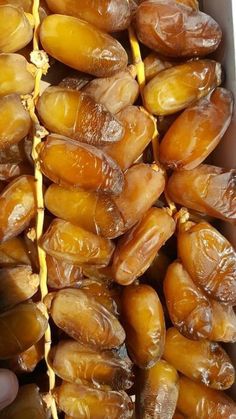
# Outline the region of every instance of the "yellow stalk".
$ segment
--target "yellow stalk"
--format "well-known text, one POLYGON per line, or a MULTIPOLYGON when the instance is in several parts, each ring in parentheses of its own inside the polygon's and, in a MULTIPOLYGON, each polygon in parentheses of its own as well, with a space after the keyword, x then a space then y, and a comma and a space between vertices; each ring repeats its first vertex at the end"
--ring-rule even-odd
MULTIPOLYGON (((133 56, 133 64, 135 65, 137 73, 137 79, 140 87, 141 95, 146 82, 145 77, 145 69, 141 54, 139 43, 135 34, 135 32, 132 26, 130 26, 129 31, 129 38, 133 56)), ((158 132, 157 128, 156 119, 150 114, 149 114, 152 120, 153 120, 154 126, 155 127, 154 134, 152 140, 152 145, 154 158, 155 162, 158 162, 158 132)))
MULTIPOLYGON (((45 136, 46 131, 40 125, 35 110, 36 103, 40 92, 40 82, 43 74, 47 73, 48 65, 48 59, 45 52, 39 50, 38 33, 40 23, 39 12, 39 0, 34 0, 33 7, 34 28, 33 51, 31 54, 31 62, 36 66, 35 79, 35 86, 33 96, 28 102, 29 111, 34 125, 34 136, 33 141, 32 156, 35 166, 35 178, 36 188, 37 206, 36 229, 36 238, 40 269, 39 273, 41 297, 42 301, 48 293, 47 282, 47 274, 46 255, 42 248, 39 245, 39 241, 43 233, 44 217, 43 179, 38 159, 37 146, 41 143, 41 139, 45 136)), ((49 324, 45 334, 45 359, 47 364, 49 380, 49 406, 51 410, 53 419, 58 419, 56 404, 54 399, 51 394, 51 392, 55 385, 55 375, 48 362, 48 356, 51 345, 51 332, 49 324)), ((45 315, 49 318, 45 305, 45 310, 45 315)))

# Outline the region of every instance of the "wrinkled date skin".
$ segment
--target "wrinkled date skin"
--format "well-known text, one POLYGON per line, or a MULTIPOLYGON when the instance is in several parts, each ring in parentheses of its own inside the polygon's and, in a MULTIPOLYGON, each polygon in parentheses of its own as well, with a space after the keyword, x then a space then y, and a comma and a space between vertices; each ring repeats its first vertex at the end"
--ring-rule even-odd
POLYGON ((209 339, 213 341, 228 342, 236 342, 236 314, 233 307, 222 304, 214 300, 211 300, 212 312, 212 322, 213 326, 210 334, 209 339))
POLYGON ((222 88, 218 88, 209 96, 202 99, 198 102, 185 110, 175 121, 165 135, 160 146, 160 160, 166 167, 174 170, 183 169, 193 169, 205 160, 218 144, 225 133, 232 119, 233 105, 233 98, 231 92, 222 88))
POLYGON ((41 96, 37 104, 37 110, 40 118, 44 125, 49 131, 63 135, 77 141, 83 142, 94 145, 103 145, 118 141, 124 136, 124 130, 122 124, 100 104, 95 102, 94 99, 78 90, 73 90, 61 87, 55 87, 53 86, 46 89, 41 96))
POLYGON ((81 344, 88 345, 93 348, 98 350, 111 349, 119 346, 125 341, 125 332, 121 325, 115 316, 93 298, 80 289, 69 289, 60 290, 56 293, 49 294, 46 298, 46 303, 49 307, 50 312, 55 324, 70 336, 80 342, 81 344))
POLYGON ((50 357, 52 358, 51 363, 53 369, 58 376, 64 380, 71 383, 80 384, 84 382, 84 380, 99 388, 102 385, 108 385, 115 390, 124 390, 129 388, 133 385, 131 369, 132 364, 128 358, 123 359, 117 354, 110 351, 104 351, 98 352, 77 342, 70 340, 62 341, 55 347, 51 351, 50 357))
POLYGON ((165 299, 171 321, 180 332, 185 336, 191 339, 207 339, 212 330, 213 323, 212 312, 212 308, 210 302, 201 289, 198 288, 180 262, 176 261, 169 265, 164 281, 164 291, 165 299))
POLYGON ((29 384, 20 387, 17 397, 13 403, 12 403, 2 411, 0 413, 0 418, 3 419, 47 419, 46 409, 43 403, 42 397, 40 396, 39 389, 35 384, 29 384))
POLYGON ((152 367, 150 369, 139 371, 137 377, 136 408, 136 415, 137 419, 149 419, 153 418, 158 419, 172 419, 176 407, 179 389, 177 372, 174 367, 169 364, 165 361, 161 360, 152 367))
POLYGON ((156 255, 152 263, 148 269, 145 273, 145 280, 150 281, 151 281, 156 284, 159 282, 161 283, 163 280, 165 276, 167 269, 170 264, 170 259, 161 248, 156 255))
POLYGON ((131 20, 131 12, 129 2, 126 0, 105 0, 96 0, 92 2, 89 0, 85 0, 78 4, 77 0, 46 0, 48 6, 52 11, 54 13, 58 13, 64 15, 74 16, 90 23, 102 30, 106 32, 118 32, 127 29, 131 20))
POLYGON ((127 53, 118 41, 89 23, 73 17, 58 15, 50 15, 43 20, 40 30, 40 40, 44 50, 54 58, 75 69, 99 77, 108 77, 113 75, 117 72, 122 70, 127 66, 128 60, 127 53))
POLYGON ((154 134, 154 123, 146 112, 140 108, 133 106, 129 106, 117 114, 118 119, 125 128, 125 132, 121 140, 115 143, 109 144, 104 147, 103 150, 118 163, 122 170, 128 169, 138 158, 143 152, 150 142, 154 134))
POLYGON ((179 381, 180 387, 179 392, 179 396, 177 406, 179 410, 183 413, 185 417, 188 417, 192 419, 208 419, 212 418, 219 419, 233 419, 236 414, 236 405, 234 401, 230 398, 223 392, 209 388, 202 384, 196 383, 185 377, 181 376, 179 381))
POLYGON ((107 266, 109 263, 114 250, 114 244, 108 239, 103 238, 87 231, 69 222, 58 219, 54 219, 49 228, 41 239, 41 246, 49 255, 67 263, 77 265, 81 265, 85 264, 92 265, 107 266))
POLYGON ((24 240, 20 237, 16 237, 1 243, 0 244, 0 267, 14 267, 18 265, 30 265, 31 263, 27 253, 27 249, 24 240))
POLYGON ((124 182, 123 173, 117 164, 107 155, 103 151, 96 148, 91 145, 79 143, 68 138, 57 135, 50 135, 45 142, 40 145, 39 150, 39 157, 42 171, 48 178, 59 185, 75 189, 84 189, 90 191, 96 191, 105 192, 113 194, 121 194, 124 182))
POLYGON ((143 284, 141 285, 133 285, 124 289, 122 297, 122 318, 127 337, 126 342, 130 356, 134 363, 140 368, 149 368, 157 362, 163 354, 165 338, 165 321, 162 306, 158 296, 154 289, 147 285, 143 284))
POLYGON ((122 391, 119 392, 115 391, 104 391, 80 384, 77 385, 63 382, 62 385, 54 390, 53 394, 60 409, 70 416, 72 415, 74 418, 78 417, 81 419, 87 419, 91 418, 102 419, 106 418, 113 419, 127 419, 132 417, 133 411, 133 403, 126 393, 122 391))
POLYGON ((184 266, 197 286, 200 286, 208 295, 222 303, 231 305, 235 305, 236 301, 236 254, 232 245, 215 229, 209 224, 203 221, 197 224, 190 222, 185 223, 181 225, 178 234, 178 254, 182 261, 184 266))
POLYGON ((222 36, 222 32, 218 24, 209 16, 197 10, 192 9, 173 0, 149 0, 142 3, 138 8, 135 17, 135 24, 138 38, 144 44, 150 48, 166 56, 175 57, 185 57, 204 56, 216 50, 220 43, 222 36))
POLYGON ((219 344, 205 340, 195 341, 190 340, 181 335, 175 328, 169 328, 166 333, 166 338, 164 354, 164 359, 176 368, 180 372, 192 380, 202 383, 209 387, 219 390, 225 390, 231 387, 234 382, 235 376, 234 368, 227 353, 223 350, 219 344))
POLYGON ((149 112, 158 115, 164 115, 162 116, 173 114, 186 108, 197 100, 205 96, 213 89, 221 84, 221 65, 213 60, 193 60, 164 70, 148 82, 143 91, 144 105, 149 112))
POLYGON ((31 220, 36 214, 36 207, 35 184, 34 177, 30 176, 21 176, 10 183, 3 191, 0 196, 0 241, 2 242, 10 239, 21 233, 29 224, 31 220))
POLYGON ((151 208, 137 225, 124 236, 119 241, 114 254, 112 271, 113 271, 115 281, 122 285, 128 285, 132 283, 146 271, 154 259, 158 251, 173 234, 175 230, 175 223, 173 219, 165 210, 158 208, 151 208))
POLYGON ((30 65, 22 55, 18 54, 6 53, 7 54, 2 53, 4 54, 0 54, 0 95, 8 95, 13 93, 22 95, 32 93, 34 86, 34 78, 30 71, 30 65))
POLYGON ((68 263, 62 260, 59 260, 47 254, 46 257, 48 274, 48 278, 47 282, 49 287, 56 289, 60 289, 77 285, 82 278, 82 269, 78 266, 68 263))
POLYGON ((106 78, 98 78, 91 81, 81 90, 92 97, 95 101, 104 105, 108 111, 114 114, 119 112, 135 102, 139 94, 139 85, 135 79, 136 75, 136 71, 133 66, 129 66, 127 69, 114 75, 114 76, 106 78))
POLYGON ((37 292, 39 284, 39 277, 37 274, 33 274, 30 266, 17 266, 19 267, 5 268, 0 268, 0 312, 9 309, 14 306, 30 298, 37 292))
POLYGON ((143 216, 149 208, 153 205, 163 192, 165 187, 165 173, 160 167, 155 164, 151 165, 141 163, 133 166, 125 173, 124 190, 119 196, 114 198, 116 204, 121 213, 125 223, 125 229, 127 230, 135 225, 143 216))
POLYGON ((112 198, 107 195, 94 192, 87 192, 80 190, 70 190, 54 184, 49 186, 45 195, 45 204, 47 209, 56 216, 79 226, 93 233, 109 238, 115 238, 122 234, 124 227, 124 222, 119 210, 118 209, 112 198))
POLYGON ((183 170, 173 173, 169 180, 167 187, 167 191, 171 199, 176 203, 192 209, 229 222, 236 222, 236 170, 228 170, 215 166, 203 164, 192 170, 183 170))
POLYGON ((8 53, 15 52, 26 46, 33 38, 33 29, 22 8, 17 7, 13 5, 8 4, 6 5, 0 5, 0 52, 8 53))
POLYGON ((47 319, 37 307, 37 305, 33 303, 21 303, 12 309, 1 314, 0 315, 0 359, 5 359, 13 357, 23 352, 39 341, 45 333, 47 326, 47 319))
POLYGON ((31 126, 31 121, 30 116, 22 104, 19 96, 15 94, 11 94, 6 96, 0 97, 0 150, 1 150, 19 142, 29 133, 31 126))

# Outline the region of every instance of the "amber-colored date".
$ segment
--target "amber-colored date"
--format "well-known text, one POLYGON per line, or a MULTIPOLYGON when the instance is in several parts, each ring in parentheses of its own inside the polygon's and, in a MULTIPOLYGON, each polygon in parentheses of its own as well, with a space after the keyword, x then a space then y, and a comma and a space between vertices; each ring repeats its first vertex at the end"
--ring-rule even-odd
POLYGON ((107 418, 112 419, 127 419, 132 417, 133 411, 133 403, 126 393, 122 391, 119 392, 115 391, 104 391, 80 384, 77 385, 63 382, 62 385, 54 390, 53 394, 60 409, 66 413, 66 414, 75 418, 78 417, 82 419, 92 418, 101 419, 107 418))
POLYGON ((125 228, 128 229, 135 225, 142 217, 146 212, 156 201, 162 193, 165 187, 165 173, 160 167, 155 164, 150 165, 146 164, 138 164, 131 167, 125 174, 125 179, 123 192, 117 197, 114 200, 123 217, 125 224, 125 228))
POLYGON ((11 52, 15 52, 26 46, 32 39, 33 35, 33 30, 31 25, 27 17, 24 13, 23 9, 10 4, 0 5, 0 52, 8 53, 11 52))
POLYGON ((183 170, 173 173, 169 180, 167 187, 168 194, 173 201, 188 208, 195 210, 226 221, 232 222, 236 222, 236 192, 235 188, 236 170, 228 170, 215 166, 203 164, 192 170, 183 170))
POLYGON ((230 305, 235 305, 236 301, 236 280, 235 276, 236 270, 236 254, 232 245, 214 228, 209 224, 203 221, 197 224, 190 222, 185 223, 180 225, 178 236, 178 254, 182 261, 184 266, 197 286, 199 286, 209 295, 214 299, 230 305))
POLYGON ((44 355, 44 339, 41 339, 41 340, 19 355, 11 359, 7 362, 7 366, 16 373, 18 374, 27 373, 33 372, 39 362, 43 359, 44 355))
POLYGON ((188 6, 195 10, 199 10, 199 5, 198 0, 174 0, 178 3, 180 3, 186 6, 188 6))
POLYGON ((144 110, 144 109, 133 106, 127 107, 117 114, 118 119, 125 128, 125 132, 121 140, 115 143, 109 144, 104 147, 103 150, 118 163, 122 170, 128 169, 138 158, 143 152, 150 142, 153 136, 154 132, 154 123, 148 114, 144 110))
POLYGON ((105 78, 97 78, 89 82, 82 90, 93 98, 97 102, 103 104, 110 113, 115 114, 119 112, 135 102, 139 94, 139 86, 136 80, 135 81, 136 73, 134 66, 130 66, 125 70, 120 72, 111 77, 105 78))
POLYGON ((0 196, 0 241, 6 241, 20 234, 28 225, 36 213, 36 203, 34 177, 30 176, 21 176, 10 183, 3 191, 0 196))
POLYGON ((165 338, 165 321, 162 306, 158 296, 154 289, 147 285, 144 284, 140 285, 133 285, 124 289, 122 297, 122 317, 127 337, 126 343, 128 348, 129 353, 133 362, 141 368, 149 368, 157 362, 163 354, 165 338))
POLYGON ((186 417, 193 419, 214 419, 233 419, 236 414, 236 405, 234 401, 230 398, 223 392, 209 388, 202 384, 197 383, 181 375, 179 382, 180 386, 179 392, 179 396, 177 406, 180 411, 186 417))
POLYGON ((39 341, 44 334, 47 327, 47 320, 35 303, 21 303, 12 309, 1 314, 0 315, 0 359, 4 359, 11 358, 23 352, 39 341))
POLYGON ((11 94, 6 96, 0 97, 0 150, 7 147, 11 146, 13 144, 17 143, 25 137, 29 133, 31 126, 31 121, 30 116, 22 104, 19 96, 15 94, 11 94))
POLYGON ((123 237, 119 241, 114 254, 112 271, 113 271, 115 281, 122 285, 129 285, 146 271, 153 261, 158 251, 173 234, 175 230, 175 222, 165 209, 155 208, 151 208, 145 215, 139 223, 123 237))
POLYGON ((124 222, 119 210, 113 200, 107 195, 94 192, 88 192, 80 190, 70 190, 54 184, 49 186, 45 195, 45 203, 46 207, 51 213, 60 218, 73 223, 93 233, 109 238, 114 238, 122 234, 124 227, 124 222))
POLYGON ((136 402, 136 415, 137 419, 148 419, 152 418, 159 419, 172 419, 176 407, 179 389, 177 372, 174 367, 162 359, 149 369, 138 372, 137 377, 138 385, 137 383, 136 402))
POLYGON ((56 293, 49 294, 46 298, 46 303, 50 311, 52 317, 57 326, 66 332, 68 335, 77 340, 82 344, 87 345, 98 350, 111 349, 119 346, 125 341, 125 332, 121 325, 115 316, 93 298, 88 296, 82 289, 68 289, 60 290, 56 293))
POLYGON ((231 92, 222 88, 218 88, 209 96, 200 100, 200 101, 188 108, 177 118, 165 135, 160 146, 160 161, 167 167, 174 170, 183 169, 193 169, 205 160, 218 144, 228 128, 231 121, 233 109, 233 98, 231 92))
POLYGON ((65 341, 62 341, 55 347, 51 351, 50 357, 52 367, 56 374, 65 381, 77 384, 83 383, 84 380, 99 388, 102 385, 108 385, 115 390, 124 390, 129 388, 133 385, 131 369, 132 364, 128 358, 123 359, 117 354, 110 351, 104 351, 98 352, 90 348, 72 340, 65 341))
POLYGON ((209 337, 212 341, 229 342, 236 342, 236 314, 232 306, 227 306, 218 302, 214 300, 211 300, 212 312, 212 322, 213 326, 209 337))
POLYGON ((1 243, 0 244, 0 266, 3 267, 13 267, 19 265, 30 265, 30 260, 27 253, 27 249, 24 240, 20 237, 16 237, 1 243))
POLYGON ((33 274, 30 266, 17 266, 19 267, 5 268, 0 269, 0 311, 4 311, 30 298, 37 292, 39 284, 39 277, 37 274, 33 274))
POLYGON ((221 84, 221 65, 215 61, 209 60, 193 60, 177 66, 164 70, 155 77, 145 86, 143 94, 144 96, 144 105, 149 112, 158 115, 167 115, 175 113, 186 108, 197 100, 205 96, 213 89, 221 84))
POLYGON ((94 145, 103 145, 118 141, 123 137, 124 131, 122 124, 110 113, 106 110, 104 106, 94 101, 94 99, 80 91, 64 88, 59 86, 54 88, 54 86, 46 89, 41 96, 37 104, 37 110, 40 118, 44 125, 49 131, 66 136, 74 140, 94 145))
POLYGON ((180 372, 192 380, 200 382, 209 387, 219 390, 225 390, 231 387, 234 382, 235 376, 235 371, 232 363, 229 357, 219 344, 205 340, 197 341, 193 341, 183 336, 174 328, 169 328, 166 333, 166 340, 163 358, 176 368, 180 372))
POLYGON ((34 79, 31 68, 33 68, 33 66, 29 64, 23 56, 19 54, 6 54, 2 53, 4 54, 0 54, 0 95, 6 95, 14 93, 20 94, 22 95, 31 93, 34 87, 34 79))
POLYGON ((212 308, 210 302, 201 289, 197 288, 197 287, 179 260, 169 265, 164 281, 164 293, 169 315, 174 326, 185 336, 191 339, 207 339, 212 330, 213 324, 212 308))
POLYGON ((42 171, 52 181, 62 186, 77 189, 84 189, 90 191, 98 191, 118 194, 122 192, 124 180, 122 172, 118 165, 107 155, 103 151, 96 148, 91 145, 79 143, 76 141, 57 135, 50 135, 44 143, 39 146, 39 157, 42 171))
POLYGON ((43 20, 40 30, 40 40, 45 51, 56 59, 77 70, 94 75, 98 77, 106 77, 114 75, 115 73, 124 69, 127 65, 128 60, 127 53, 118 41, 89 23, 73 17, 60 15, 50 15, 43 20))
POLYGON ((119 0, 119 3, 115 0, 96 0, 91 3, 90 0, 86 0, 78 4, 76 0, 46 0, 49 8, 55 13, 77 17, 92 24, 105 32, 115 32, 127 29, 130 23, 131 17, 131 12, 129 2, 125 0, 119 0))
POLYGON ((144 59, 145 73, 146 80, 149 81, 159 73, 164 70, 178 64, 176 61, 172 61, 168 60, 167 59, 162 57, 158 54, 154 52, 152 52, 144 59))
POLYGON ((151 49, 166 56, 175 57, 183 57, 204 56, 216 50, 220 43, 222 36, 222 32, 217 22, 211 17, 197 10, 192 9, 173 0, 146 0, 138 8, 135 17, 135 22, 137 34, 140 41, 151 49))
POLYGON ((53 288, 58 289, 69 287, 77 285, 80 279, 82 279, 82 269, 78 266, 68 263, 62 260, 59 260, 47 254, 46 258, 47 264, 48 274, 48 278, 47 282, 49 287, 53 288))
POLYGON ((44 404, 41 396, 39 392, 39 388, 34 384, 29 384, 20 387, 17 397, 13 403, 12 403, 2 411, 0 413, 0 419, 46 419, 47 417, 46 408, 44 404))
POLYGON ((80 265, 84 264, 105 266, 109 264, 112 255, 114 250, 114 244, 108 239, 103 238, 69 222, 58 219, 54 219, 49 228, 41 239, 41 246, 49 255, 67 263, 76 265, 80 265))

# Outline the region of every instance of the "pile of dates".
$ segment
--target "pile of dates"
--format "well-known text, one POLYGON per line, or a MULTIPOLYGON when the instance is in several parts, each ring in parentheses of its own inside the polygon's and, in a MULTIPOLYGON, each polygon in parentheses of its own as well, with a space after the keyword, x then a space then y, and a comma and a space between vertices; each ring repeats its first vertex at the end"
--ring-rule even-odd
POLYGON ((200 11, 197 0, 117 0, 43 0, 39 6, 40 27, 35 32, 31 14, 39 2, 31 0, 0 0, 0 361, 0 366, 14 371, 18 376, 20 387, 18 395, 13 403, 0 412, 0 419, 45 419, 50 417, 50 396, 56 401, 59 417, 67 419, 232 419, 236 417, 236 403, 225 393, 235 382, 235 368, 222 343, 236 342, 236 253, 233 246, 220 232, 221 221, 236 224, 236 171, 213 166, 209 156, 221 141, 232 120, 233 100, 231 92, 222 87, 223 69, 211 56, 221 43, 222 31, 215 19, 200 11), (27 105, 35 87, 36 67, 29 62, 33 36, 38 38, 41 50, 48 54, 50 65, 47 80, 35 105, 40 126, 36 127, 27 105), (42 208, 38 208, 38 193, 31 154, 33 137, 38 128, 47 134, 37 146, 37 164, 43 174, 45 214, 43 235, 36 240, 37 218, 42 208), (49 395, 44 349, 48 323, 53 335, 47 362, 56 375, 56 385, 49 395), (48 293, 42 302, 39 289, 43 266, 37 249, 46 257, 48 293), (146 83, 139 84, 140 61, 138 45, 143 58, 146 83), (159 142, 157 159, 152 150, 159 142))

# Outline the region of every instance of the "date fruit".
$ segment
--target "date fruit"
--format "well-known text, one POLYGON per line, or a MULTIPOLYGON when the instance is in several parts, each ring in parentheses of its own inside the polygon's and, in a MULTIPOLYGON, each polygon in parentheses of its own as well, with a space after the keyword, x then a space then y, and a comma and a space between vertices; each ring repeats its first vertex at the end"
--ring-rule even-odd
POLYGON ((117 164, 105 153, 91 145, 83 144, 65 137, 57 135, 50 135, 44 143, 40 144, 39 150, 39 158, 42 172, 53 182, 65 187, 76 189, 84 189, 90 191, 96 191, 105 192, 113 194, 121 194, 124 182, 123 173, 117 164))
POLYGON ((33 29, 27 17, 24 13, 23 9, 14 5, 8 4, 4 5, 0 5, 0 52, 7 53, 15 52, 26 46, 33 38, 33 29))
POLYGON ((213 60, 205 59, 207 60, 197 60, 189 61, 183 64, 164 70, 148 82, 143 91, 144 107, 151 113, 158 115, 168 115, 173 114, 186 108, 209 93, 213 89, 221 84, 221 65, 213 60))
POLYGON ((119 241, 114 254, 112 271, 114 276, 114 280, 121 285, 129 285, 144 273, 150 266, 159 250, 174 233, 175 229, 175 223, 173 218, 167 213, 165 209, 155 208, 151 208, 134 228, 128 232, 119 241))
POLYGON ((118 32, 127 29, 131 20, 131 12, 129 2, 126 0, 109 0, 96 0, 92 2, 89 0, 85 0, 78 4, 77 0, 46 0, 48 6, 52 11, 54 13, 65 15, 73 16, 88 22, 106 32, 118 32))
POLYGON ((182 4, 173 0, 146 0, 137 9, 135 17, 135 23, 138 39, 145 45, 155 51, 168 57, 184 57, 205 56, 215 51, 221 42, 222 34, 221 28, 213 18, 206 14, 182 4))
POLYGON ((116 392, 118 391, 104 391, 80 384, 72 384, 63 382, 61 386, 56 388, 53 392, 53 394, 60 409, 66 413, 66 414, 75 418, 85 419, 90 418, 102 419, 106 418, 113 419, 127 419, 132 418, 133 410, 133 404, 131 400, 124 391, 116 392))
POLYGON ((232 245, 215 228, 203 221, 197 224, 190 222, 180 224, 178 235, 178 254, 182 261, 185 268, 197 286, 203 289, 208 295, 222 303, 230 305, 235 305, 236 301, 236 253, 232 245))
POLYGON ((230 222, 236 222, 236 190, 235 186, 236 178, 236 170, 229 170, 214 166, 203 164, 192 170, 183 170, 173 173, 169 180, 167 187, 167 191, 169 196, 174 202, 199 212, 230 222))
POLYGON ((157 294, 153 288, 144 284, 134 285, 125 288, 122 297, 122 318, 127 337, 126 342, 129 354, 132 360, 138 367, 143 369, 152 367, 161 357, 164 351, 165 333, 165 322, 164 315, 161 303, 157 294))
POLYGON ((119 346, 125 341, 125 333, 123 328, 115 316, 93 298, 88 296, 82 289, 72 289, 68 288, 57 292, 48 294, 45 300, 47 306, 56 325, 73 338, 83 345, 87 345, 97 350, 111 349, 119 346))
POLYGON ((233 106, 233 98, 231 92, 222 88, 218 88, 207 97, 201 99, 195 104, 185 110, 174 122, 163 138, 160 147, 160 160, 167 168, 175 170, 184 169, 194 169, 207 158, 219 143, 228 128, 232 118, 233 106))
POLYGON ((118 41, 89 23, 74 17, 54 14, 46 17, 43 21, 40 28, 40 40, 44 50, 54 58, 75 69, 99 77, 108 77, 113 75, 117 72, 122 70, 127 66, 128 60, 127 53, 118 41))
POLYGON ((212 308, 210 302, 203 292, 195 284, 185 269, 180 261, 176 261, 169 265, 164 281, 164 291, 165 299, 169 315, 171 320, 174 325, 182 334, 190 339, 207 339, 212 331, 213 321, 212 308))
POLYGON ((233 419, 236 414, 236 403, 223 392, 209 388, 202 384, 197 383, 181 375, 179 382, 180 386, 179 392, 179 396, 177 406, 180 411, 186 417, 193 419, 221 419, 233 419))
POLYGON ((29 303, 22 303, 10 310, 0 314, 0 359, 8 359, 20 354, 28 349, 42 338, 47 328, 47 320, 35 303, 27 302, 29 303))
POLYGON ((118 141, 124 136, 124 130, 121 122, 120 122, 100 104, 95 102, 93 98, 80 91, 65 88, 58 86, 53 86, 46 89, 37 102, 37 110, 40 118, 46 128, 50 131, 70 138, 74 140, 94 145, 104 145, 118 141))
POLYGON ((17 236, 19 234, 28 226, 31 220, 36 214, 36 206, 35 183, 34 176, 22 176, 10 182, 0 195, 0 242, 3 242, 17 236))
POLYGON ((50 256, 73 265, 81 265, 85 264, 92 265, 107 266, 109 263, 114 250, 114 244, 108 239, 103 238, 69 222, 58 219, 54 219, 49 228, 43 236, 40 245, 50 256))
POLYGON ((180 372, 189 378, 217 390, 225 390, 231 387, 235 379, 235 371, 232 362, 227 354, 218 343, 207 341, 208 340, 194 341, 190 340, 181 335, 175 328, 169 328, 166 333, 166 340, 163 358, 180 372))
POLYGON ((87 192, 80 190, 70 190, 55 184, 51 184, 47 190, 45 196, 45 204, 47 209, 53 214, 58 217, 81 227, 93 233, 109 238, 114 238, 122 234, 124 227, 123 219, 113 200, 107 195, 94 192, 87 192))
POLYGON ((102 385, 108 385, 115 390, 124 390, 129 388, 133 385, 131 369, 132 365, 128 357, 123 359, 117 354, 110 351, 96 351, 86 346, 72 340, 67 340, 65 341, 61 341, 56 347, 52 348, 50 355, 50 360, 52 368, 59 377, 65 381, 77 384, 83 384, 85 381, 98 388, 102 385))

